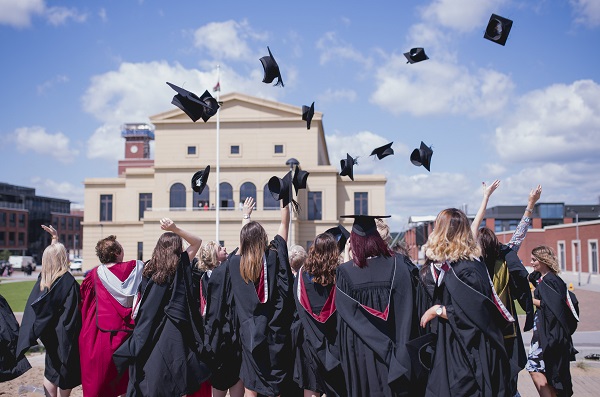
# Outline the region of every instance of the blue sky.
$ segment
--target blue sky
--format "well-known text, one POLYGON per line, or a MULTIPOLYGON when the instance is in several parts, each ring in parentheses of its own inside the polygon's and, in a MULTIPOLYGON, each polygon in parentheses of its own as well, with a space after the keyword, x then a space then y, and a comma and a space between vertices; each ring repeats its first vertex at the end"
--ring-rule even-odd
POLYGON ((540 182, 544 188, 542 202, 599 203, 600 193, 600 0, 445 0, 386 2, 312 1, 295 2, 114 0, 82 1, 0 0, 0 109, 0 154, 2 163, 0 181, 37 188, 38 194, 65 198, 82 205, 84 178, 117 176, 117 163, 124 151, 119 126, 126 122, 146 122, 149 116, 172 109, 170 102, 173 93, 164 81, 210 90, 216 82, 216 65, 220 64, 222 93, 235 91, 299 106, 313 102, 322 114, 332 164, 337 166, 346 153, 360 157, 354 173, 379 173, 387 175, 387 208, 394 230, 403 229, 410 215, 434 215, 445 207, 466 205, 474 213, 481 199, 481 181, 503 180, 489 205, 525 204, 528 191, 540 182), (515 21, 505 47, 483 39, 483 33, 492 12, 515 21), (281 67, 285 88, 262 84, 263 71, 259 60, 269 46, 281 67), (422 140, 434 149, 430 173, 409 163, 409 154, 422 140), (378 162, 369 157, 370 149, 394 140, 395 155, 378 162), (402 54, 413 47, 424 47, 430 60, 409 66, 402 54))

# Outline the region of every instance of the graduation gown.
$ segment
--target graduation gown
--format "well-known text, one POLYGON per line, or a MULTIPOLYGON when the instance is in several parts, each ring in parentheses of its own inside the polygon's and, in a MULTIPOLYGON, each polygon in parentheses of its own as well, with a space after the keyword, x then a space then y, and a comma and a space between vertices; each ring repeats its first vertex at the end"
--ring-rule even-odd
MULTIPOLYGON (((112 397, 121 395, 126 392, 129 378, 127 371, 120 376, 112 359, 112 355, 121 344, 130 336, 134 326, 134 321, 131 316, 132 308, 121 305, 110 293, 99 278, 97 266, 86 276, 81 285, 82 304, 81 308, 83 325, 79 339, 82 379, 82 387, 86 397, 112 397)), ((136 267, 137 261, 117 263, 106 269, 112 273, 122 282, 128 279, 132 271, 136 267)))
POLYGON ((17 350, 17 356, 21 356, 31 347, 36 345, 39 338, 46 349, 44 377, 62 389, 71 389, 81 384, 80 360, 78 338, 81 330, 80 293, 79 285, 71 273, 67 272, 54 282, 49 290, 40 291, 40 275, 34 286, 26 304, 20 329, 17 350))
POLYGON ((418 394, 419 385, 412 381, 410 359, 405 344, 418 335, 415 307, 414 290, 411 273, 414 265, 402 255, 397 254, 393 257, 378 257, 367 260, 367 266, 360 268, 350 261, 338 266, 336 281, 337 290, 335 299, 338 316, 338 344, 340 351, 340 359, 345 378, 347 392, 347 396, 413 396, 418 394))
POLYGON ((339 350, 336 344, 337 336, 337 317, 335 303, 335 284, 323 285, 313 283, 308 273, 300 269, 294 283, 294 293, 297 315, 293 328, 297 328, 297 337, 294 345, 295 358, 293 379, 303 389, 325 393, 328 397, 341 396, 346 396, 346 391, 342 368, 339 359, 339 350))
POLYGON ((576 331, 578 319, 574 314, 579 312, 578 303, 574 295, 569 292, 563 280, 558 276, 550 272, 541 279, 534 293, 541 302, 538 312, 538 330, 545 366, 545 375, 549 384, 555 388, 558 396, 573 396, 572 383, 570 371, 570 361, 575 361, 575 355, 579 352, 573 347, 572 334, 576 331))
POLYGON ((445 305, 448 319, 437 318, 437 341, 432 366, 427 385, 426 396, 459 396, 512 397, 509 380, 518 372, 518 368, 512 372, 504 347, 502 329, 508 324, 494 302, 492 288, 485 265, 479 262, 464 260, 450 264, 450 268, 439 275, 437 287, 440 298, 437 303, 445 305))
POLYGON ((16 354, 19 331, 19 325, 15 317, 13 312, 8 303, 2 295, 0 295, 0 382, 8 381, 18 377, 30 369, 31 367, 27 359, 23 356, 17 356, 16 354))
POLYGON ((160 285, 147 278, 142 281, 142 297, 133 333, 112 355, 119 373, 123 373, 129 366, 129 382, 127 390, 127 397, 140 396, 149 397, 170 396, 182 396, 196 392, 204 381, 210 377, 210 372, 203 359, 203 330, 196 299, 192 294, 192 276, 188 253, 183 251, 173 281, 160 285))
POLYGON ((282 385, 292 368, 291 343, 290 329, 294 314, 294 302, 292 293, 293 277, 289 264, 286 241, 277 234, 265 253, 266 264, 262 271, 266 302, 260 302, 255 284, 243 281, 240 272, 240 256, 235 255, 230 258, 229 271, 235 304, 235 313, 240 325, 239 332, 242 356, 240 376, 246 388, 267 396, 275 396, 280 394, 282 385))

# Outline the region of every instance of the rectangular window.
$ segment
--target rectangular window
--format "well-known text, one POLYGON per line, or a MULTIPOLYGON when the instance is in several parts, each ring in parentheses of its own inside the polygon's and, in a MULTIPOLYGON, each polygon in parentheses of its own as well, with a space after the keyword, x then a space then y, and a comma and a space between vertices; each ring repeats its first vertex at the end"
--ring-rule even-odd
POLYGON ((573 240, 571 246, 572 244, 572 272, 574 272, 578 271, 578 267, 580 258, 580 249, 579 240, 573 240))
POLYGON ((66 230, 66 219, 65 217, 61 217, 60 220, 60 229, 62 230, 66 230))
POLYGON ((21 227, 25 227, 25 214, 19 214, 18 219, 18 226, 21 227))
POLYGON ((588 246, 589 252, 589 268, 591 272, 591 273, 596 274, 598 273, 598 242, 599 241, 595 240, 594 241, 590 241, 588 242, 589 248, 588 246))
POLYGON ((187 154, 190 155, 196 155, 196 146, 188 146, 187 149, 187 154))
POLYGON ((238 145, 231 145, 230 150, 230 154, 236 154, 234 155, 240 154, 240 146, 238 145))
POLYGON ((15 233, 13 232, 9 232, 8 235, 8 245, 10 246, 14 246, 15 244, 15 233))
POLYGON ((355 192, 354 195, 354 214, 357 215, 368 215, 368 192, 355 192))
POLYGON ((16 226, 16 214, 14 213, 10 213, 9 216, 9 226, 14 227, 16 226))
POLYGON ((560 241, 556 244, 558 244, 558 260, 561 271, 566 271, 566 260, 565 247, 565 243, 564 241, 560 241))
POLYGON ((4 231, 0 231, 0 246, 6 245, 5 244, 5 233, 4 231))
POLYGON ((143 242, 138 242, 137 245, 137 259, 141 261, 143 261, 143 242))
POLYGON ((18 235, 18 246, 22 246, 25 245, 25 234, 23 232, 19 232, 18 235))
POLYGON ((68 218, 68 230, 73 230, 73 218, 68 218))
POLYGON ((6 212, 1 212, 0 215, 0 226, 6 226, 7 216, 6 212))
POLYGON ((112 221, 113 203, 113 195, 100 195, 100 221, 112 221))
POLYGON ((277 154, 283 154, 284 152, 284 146, 281 144, 278 144, 274 145, 274 153, 277 154))
POLYGON ((308 211, 307 215, 309 220, 322 220, 322 192, 314 192, 308 192, 308 211))
POLYGON ((139 196, 139 215, 138 220, 141 220, 144 216, 144 212, 148 209, 152 207, 152 193, 140 193, 139 196))

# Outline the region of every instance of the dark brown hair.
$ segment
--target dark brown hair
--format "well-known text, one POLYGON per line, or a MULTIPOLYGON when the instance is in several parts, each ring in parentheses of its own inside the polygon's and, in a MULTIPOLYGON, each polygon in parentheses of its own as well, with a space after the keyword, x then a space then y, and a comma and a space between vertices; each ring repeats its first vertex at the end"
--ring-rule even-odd
POLYGON ((490 274, 491 277, 494 272, 495 262, 500 256, 500 244, 494 232, 490 229, 486 227, 478 229, 477 237, 478 243, 481 249, 482 256, 490 274))
POLYGON ((242 278, 246 283, 250 282, 254 282, 259 279, 263 262, 263 258, 268 245, 268 237, 266 231, 258 222, 252 221, 242 227, 240 234, 240 273, 242 278))
POLYGON ((313 277, 314 282, 323 285, 331 284, 335 282, 335 276, 338 265, 339 250, 335 238, 329 233, 324 233, 318 235, 309 249, 308 256, 304 265, 304 269, 313 277))
POLYGON ((145 266, 143 272, 144 276, 152 279, 156 284, 164 284, 170 282, 176 271, 183 248, 183 243, 181 237, 172 232, 165 232, 160 237, 152 253, 152 257, 145 266))
POLYGON ((107 237, 98 241, 96 245, 95 250, 96 254, 99 259, 100 263, 104 264, 113 263, 117 263, 118 257, 122 252, 122 248, 121 244, 117 241, 117 237, 115 235, 111 235, 107 237))
POLYGON ((394 254, 390 249, 387 244, 382 238, 379 233, 372 233, 365 236, 361 236, 353 232, 351 234, 350 243, 354 261, 356 265, 362 268, 367 264, 367 258, 371 257, 380 256, 390 257, 394 254))

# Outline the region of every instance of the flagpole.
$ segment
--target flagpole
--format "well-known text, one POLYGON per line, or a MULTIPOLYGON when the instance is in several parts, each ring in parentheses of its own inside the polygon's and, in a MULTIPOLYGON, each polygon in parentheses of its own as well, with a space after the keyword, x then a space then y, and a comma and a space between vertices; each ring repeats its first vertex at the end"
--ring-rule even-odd
MULTIPOLYGON (((220 214, 220 105, 217 111, 216 126, 216 207, 215 205, 216 213, 216 243, 219 244, 220 242, 219 236, 220 214)), ((218 89, 216 92, 216 97, 218 104, 220 101, 220 65, 217 65, 217 83, 218 89)))

